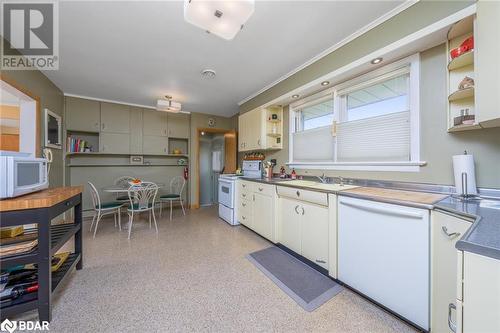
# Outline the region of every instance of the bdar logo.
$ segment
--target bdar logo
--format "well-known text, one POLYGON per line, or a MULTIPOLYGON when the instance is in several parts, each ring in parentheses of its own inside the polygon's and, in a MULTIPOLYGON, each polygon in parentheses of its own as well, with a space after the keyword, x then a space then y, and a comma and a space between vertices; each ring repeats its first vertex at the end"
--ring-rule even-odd
POLYGON ((0 330, 2 331, 6 331, 10 333, 12 333, 16 330, 17 326, 17 323, 15 322, 10 321, 9 319, 5 319, 0 325, 0 330))

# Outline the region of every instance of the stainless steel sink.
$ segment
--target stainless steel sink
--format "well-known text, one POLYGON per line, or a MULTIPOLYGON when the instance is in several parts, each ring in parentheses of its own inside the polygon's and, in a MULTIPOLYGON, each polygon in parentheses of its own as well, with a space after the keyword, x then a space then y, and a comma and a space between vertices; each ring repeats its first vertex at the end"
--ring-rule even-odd
POLYGON ((340 191, 359 187, 360 186, 349 185, 331 184, 327 184, 314 181, 306 180, 285 180, 277 182, 277 184, 281 184, 281 183, 300 187, 304 187, 314 189, 318 189, 332 191, 340 191))

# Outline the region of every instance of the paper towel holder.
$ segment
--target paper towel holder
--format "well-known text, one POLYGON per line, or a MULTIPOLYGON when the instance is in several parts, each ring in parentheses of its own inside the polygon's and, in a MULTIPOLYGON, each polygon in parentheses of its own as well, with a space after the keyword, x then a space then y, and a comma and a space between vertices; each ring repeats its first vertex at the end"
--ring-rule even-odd
MULTIPOLYGON (((455 194, 451 196, 457 198, 462 201, 475 200, 480 200, 480 197, 476 194, 469 194, 468 191, 468 175, 466 172, 462 172, 461 175, 461 185, 462 193, 460 194, 455 194)), ((467 150, 464 150, 464 155, 467 155, 467 150)))

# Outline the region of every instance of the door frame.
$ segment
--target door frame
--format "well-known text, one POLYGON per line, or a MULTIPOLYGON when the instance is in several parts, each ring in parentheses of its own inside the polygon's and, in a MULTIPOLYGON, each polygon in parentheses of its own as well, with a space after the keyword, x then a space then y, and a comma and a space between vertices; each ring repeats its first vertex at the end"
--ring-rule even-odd
MULTIPOLYGON (((227 134, 234 135, 236 141, 236 129, 205 128, 197 128, 196 132, 195 141, 195 164, 196 168, 195 179, 196 184, 195 193, 195 201, 191 204, 191 208, 196 209, 200 208, 200 138, 201 132, 217 134, 222 134, 226 135, 227 134)), ((235 153, 237 156, 236 145, 235 147, 235 153)), ((225 155, 229 152, 225 151, 225 155)), ((237 159, 235 155, 235 163, 237 159)))
POLYGON ((3 81, 21 92, 34 100, 36 105, 36 126, 35 157, 41 157, 41 128, 40 130, 41 122, 41 109, 40 98, 29 90, 25 88, 13 80, 0 73, 0 81, 3 81))

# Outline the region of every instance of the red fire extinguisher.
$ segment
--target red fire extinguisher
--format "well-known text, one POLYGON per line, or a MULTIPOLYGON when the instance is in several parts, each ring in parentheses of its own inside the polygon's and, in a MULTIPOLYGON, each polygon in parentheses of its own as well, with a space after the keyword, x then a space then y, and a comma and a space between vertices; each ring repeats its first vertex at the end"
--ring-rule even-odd
POLYGON ((187 180, 188 180, 188 167, 185 167, 184 170, 184 179, 187 180))

